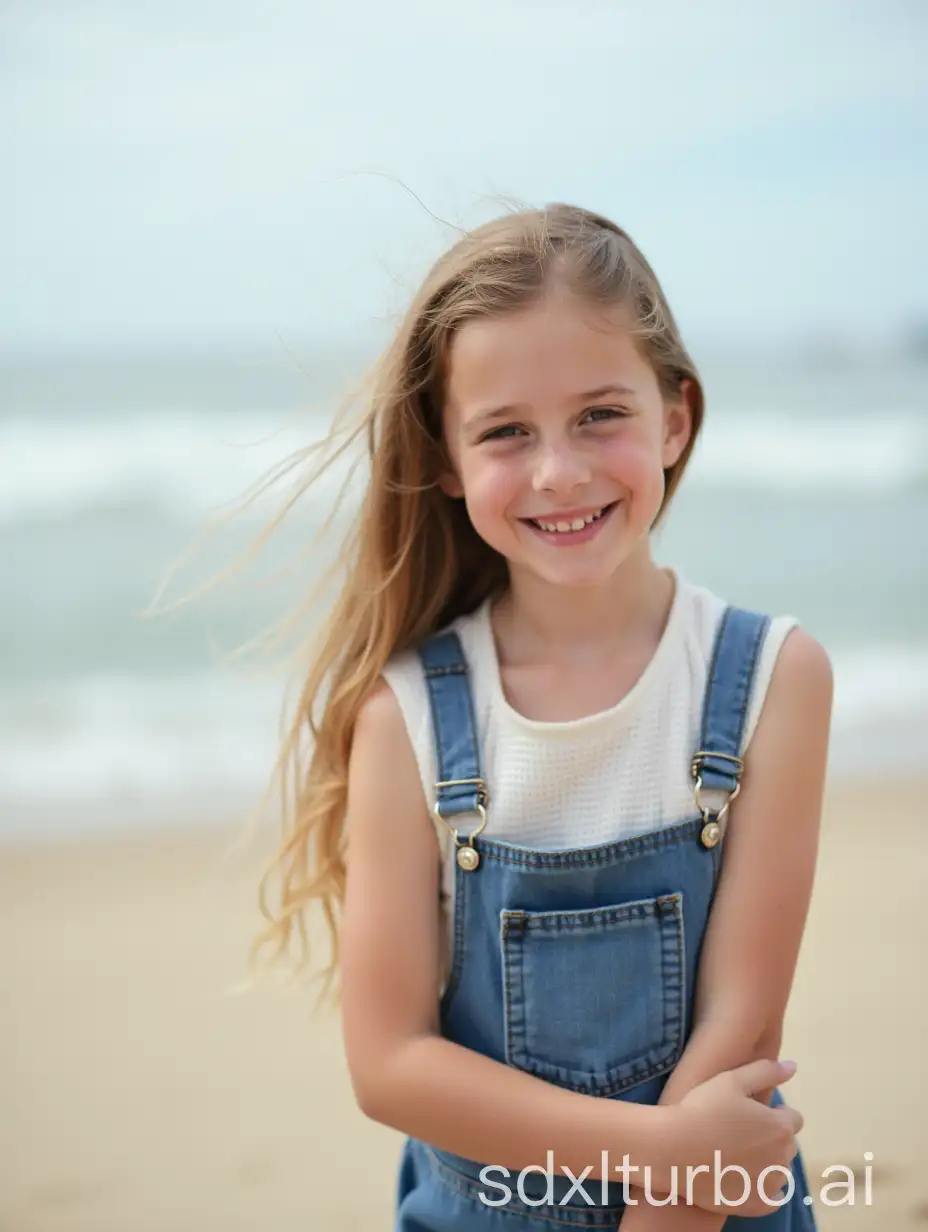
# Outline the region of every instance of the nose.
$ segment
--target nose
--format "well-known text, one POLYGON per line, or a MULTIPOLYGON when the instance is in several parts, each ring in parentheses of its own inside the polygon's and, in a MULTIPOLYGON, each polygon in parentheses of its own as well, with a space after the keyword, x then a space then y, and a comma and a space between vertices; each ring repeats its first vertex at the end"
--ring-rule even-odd
POLYGON ((535 491, 566 493, 578 486, 589 482, 591 475, 589 464, 583 454, 568 441, 550 443, 542 447, 537 454, 533 477, 533 487, 535 491))

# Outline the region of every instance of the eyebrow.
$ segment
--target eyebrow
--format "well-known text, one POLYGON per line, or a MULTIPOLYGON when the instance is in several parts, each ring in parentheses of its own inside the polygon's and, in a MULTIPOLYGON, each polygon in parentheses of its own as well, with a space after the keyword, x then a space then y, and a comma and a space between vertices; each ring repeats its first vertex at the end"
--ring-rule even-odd
MULTIPOLYGON (((608 384, 597 388, 581 392, 572 396, 574 401, 583 402, 592 400, 609 395, 616 395, 620 397, 635 396, 635 391, 629 387, 619 384, 608 384)), ((474 424, 508 417, 524 408, 526 404, 507 404, 482 410, 476 414, 470 422, 474 424)))

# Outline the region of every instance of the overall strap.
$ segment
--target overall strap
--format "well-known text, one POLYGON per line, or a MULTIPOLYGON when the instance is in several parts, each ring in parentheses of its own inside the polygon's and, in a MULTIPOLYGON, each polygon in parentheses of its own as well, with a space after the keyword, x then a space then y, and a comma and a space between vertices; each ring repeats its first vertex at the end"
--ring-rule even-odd
MULTIPOLYGON (((699 746, 692 759, 691 770, 695 783, 696 803, 703 813, 709 830, 711 815, 718 823, 738 793, 743 769, 742 754, 745 724, 760 651, 770 624, 768 616, 729 606, 723 614, 716 637, 704 700, 699 746), (718 809, 708 809, 700 795, 704 791, 729 793, 723 804, 718 809)), ((717 830, 702 838, 719 838, 717 830)))
MULTIPOLYGON (((429 696, 438 775, 436 786, 436 812, 442 821, 468 814, 477 814, 481 820, 479 827, 465 841, 472 845, 472 839, 486 825, 487 786, 481 771, 479 742, 474 715, 468 667, 459 638, 453 631, 430 637, 418 650, 423 667, 429 696)), ((456 840, 461 841, 455 828, 449 825, 456 840)))

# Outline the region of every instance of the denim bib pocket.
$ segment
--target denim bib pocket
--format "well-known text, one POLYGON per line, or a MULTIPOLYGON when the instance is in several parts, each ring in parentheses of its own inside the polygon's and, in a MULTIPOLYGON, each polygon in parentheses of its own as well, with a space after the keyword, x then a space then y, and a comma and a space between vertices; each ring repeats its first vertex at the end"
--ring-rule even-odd
POLYGON ((500 915, 507 1063, 539 1077, 579 1092, 611 1097, 671 1070, 681 1055, 685 1040, 686 993, 682 896, 681 892, 612 906, 566 911, 503 910, 500 915))

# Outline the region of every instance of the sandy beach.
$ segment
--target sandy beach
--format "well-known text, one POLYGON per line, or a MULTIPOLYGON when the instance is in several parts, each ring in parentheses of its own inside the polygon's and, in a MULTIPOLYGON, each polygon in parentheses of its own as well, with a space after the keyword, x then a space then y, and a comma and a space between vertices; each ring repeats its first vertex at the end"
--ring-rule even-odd
MULTIPOLYGON (((313 1017, 309 991, 268 985, 237 991, 256 918, 253 892, 261 851, 235 849, 236 830, 192 825, 148 833, 5 847, 0 854, 0 1177, 1 1232, 233 1232, 263 1228, 286 1232, 389 1228, 398 1135, 366 1121, 353 1106, 335 1013, 313 1017)), ((926 1042, 928 1025, 924 972, 928 925, 923 904, 928 788, 915 781, 883 787, 835 787, 829 792, 817 884, 783 1047, 801 1066, 788 1094, 807 1116, 802 1144, 814 1187, 829 1164, 853 1168, 859 1175, 857 1206, 817 1210, 821 1229, 903 1231, 928 1227, 926 1042), (872 1153, 872 1207, 863 1205, 866 1152, 872 1153)))

